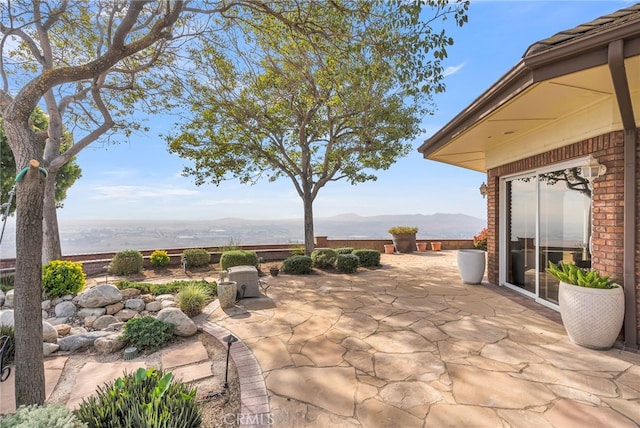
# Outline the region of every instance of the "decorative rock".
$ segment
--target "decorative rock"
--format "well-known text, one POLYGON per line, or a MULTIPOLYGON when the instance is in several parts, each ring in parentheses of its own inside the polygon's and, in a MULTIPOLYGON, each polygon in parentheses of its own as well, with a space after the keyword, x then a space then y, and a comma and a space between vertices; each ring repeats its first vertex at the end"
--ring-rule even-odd
POLYGON ((49 317, 49 315, 47 311, 43 310, 41 312, 42 319, 45 320, 49 317))
POLYGON ((106 314, 108 315, 112 315, 118 312, 124 308, 124 306, 122 302, 118 302, 111 305, 106 306, 104 309, 106 310, 106 314))
POLYGON ((110 324, 106 329, 105 327, 104 331, 120 331, 122 328, 126 323, 124 322, 118 322, 110 324))
POLYGON ((91 308, 102 307, 118 302, 122 299, 122 295, 119 289, 112 285, 107 284, 103 285, 98 285, 91 288, 79 295, 78 304, 83 307, 87 307, 91 308))
POLYGON ((108 336, 101 337, 95 340, 94 345, 96 351, 102 354, 109 354, 117 351, 125 347, 125 342, 121 341, 119 334, 112 334, 108 336))
POLYGON ((155 296, 154 296, 150 294, 145 294, 138 297, 141 299, 146 303, 151 303, 149 302, 155 301, 155 296))
POLYGON ((59 318, 55 317, 50 317, 52 318, 47 318, 46 321, 47 322, 53 326, 64 324, 68 323, 68 317, 63 317, 59 318))
POLYGON ((162 308, 162 303, 157 301, 151 301, 153 302, 148 302, 145 307, 146 311, 153 312, 157 312, 161 310, 162 308))
POLYGON ((49 323, 45 321, 42 322, 43 332, 43 341, 45 342, 52 343, 56 343, 58 339, 58 333, 56 329, 49 323))
POLYGON ((67 324, 61 324, 54 326, 54 327, 58 334, 58 336, 65 336, 69 334, 71 329, 71 325, 67 324))
POLYGON ((160 302, 162 306, 162 308, 175 308, 177 305, 175 301, 169 300, 165 300, 160 302))
POLYGON ((96 318, 106 314, 106 309, 104 308, 82 308, 77 311, 77 316, 83 318, 91 316, 96 317, 96 318))
POLYGON ((120 311, 113 315, 116 318, 120 321, 126 321, 139 315, 136 311, 129 309, 123 309, 120 311))
POLYGON ((139 312, 145 309, 145 302, 141 299, 130 299, 125 301, 125 308, 133 310, 137 312, 139 312))
POLYGON ((4 302, 4 306, 9 308, 13 308, 14 298, 14 290, 12 289, 8 291, 7 291, 5 295, 4 302))
POLYGON ((45 310, 49 310, 51 307, 51 300, 44 300, 41 304, 41 309, 45 310))
POLYGON ((157 296, 156 296, 155 300, 160 301, 171 300, 171 301, 175 300, 175 297, 171 294, 162 294, 157 296))
POLYGON ((50 355, 55 352, 59 349, 59 345, 54 343, 43 342, 43 355, 46 356, 50 355))
POLYGON ((75 334, 64 337, 58 340, 58 345, 60 346, 60 350, 65 351, 75 351, 75 350, 91 346, 93 346, 95 340, 101 337, 108 336, 113 333, 101 331, 94 331, 80 334, 75 334))
POLYGON ((77 335, 87 333, 87 329, 83 327, 72 327, 70 333, 72 335, 77 335))
POLYGON ((55 309, 54 309, 56 317, 62 318, 63 317, 70 317, 75 316, 77 312, 77 308, 72 302, 68 301, 63 301, 55 306, 55 309))
POLYGON ((73 300, 75 296, 71 294, 67 294, 63 296, 60 298, 64 301, 71 301, 73 300))
POLYGON ((14 324, 14 315, 13 310, 9 309, 4 309, 6 310, 0 310, 0 325, 6 325, 13 326, 14 324))
POLYGON ((53 297, 55 298, 51 299, 51 306, 55 306, 63 301, 61 297, 53 297))
POLYGON ((92 327, 95 321, 98 317, 94 316, 88 316, 84 317, 84 326, 90 328, 92 327))
POLYGON ((123 298, 128 298, 141 295, 141 291, 139 289, 133 288, 129 288, 121 290, 120 289, 121 295, 122 293, 123 298))
POLYGON ((116 323, 120 321, 115 317, 111 315, 103 315, 96 319, 93 323, 92 327, 97 330, 103 330, 113 323, 116 323))
POLYGON ((173 324, 175 327, 174 334, 178 336, 189 337, 197 333, 197 327, 191 319, 178 308, 166 308, 157 313, 157 318, 158 320, 173 324))

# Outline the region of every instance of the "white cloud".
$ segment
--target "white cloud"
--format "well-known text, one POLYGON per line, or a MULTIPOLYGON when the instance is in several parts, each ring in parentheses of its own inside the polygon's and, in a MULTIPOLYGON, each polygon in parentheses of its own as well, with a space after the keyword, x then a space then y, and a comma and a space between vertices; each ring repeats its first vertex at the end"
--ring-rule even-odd
POLYGON ((149 198, 162 198, 180 196, 191 196, 199 194, 199 191, 172 187, 159 187, 125 186, 98 186, 93 189, 94 195, 89 199, 98 200, 105 200, 109 199, 124 200, 137 200, 149 198))
POLYGON ((455 66, 450 66, 445 68, 443 74, 444 77, 452 75, 456 73, 461 69, 463 68, 465 64, 463 63, 460 64, 455 66))

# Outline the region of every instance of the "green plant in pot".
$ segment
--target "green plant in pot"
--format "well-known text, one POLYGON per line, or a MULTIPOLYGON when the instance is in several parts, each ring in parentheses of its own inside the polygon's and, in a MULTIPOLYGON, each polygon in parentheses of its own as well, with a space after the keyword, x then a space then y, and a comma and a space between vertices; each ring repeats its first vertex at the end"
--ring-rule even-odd
POLYGON ((394 226, 387 231, 392 235, 392 239, 396 250, 401 253, 412 253, 416 248, 416 235, 418 231, 418 227, 404 226, 394 226))
POLYGON ((549 266, 545 271, 560 281, 559 290, 559 302, 561 317, 569 338, 578 345, 594 349, 608 349, 614 344, 621 330, 624 318, 624 289, 608 275, 603 275, 596 271, 579 267, 574 264, 549 262, 549 266))

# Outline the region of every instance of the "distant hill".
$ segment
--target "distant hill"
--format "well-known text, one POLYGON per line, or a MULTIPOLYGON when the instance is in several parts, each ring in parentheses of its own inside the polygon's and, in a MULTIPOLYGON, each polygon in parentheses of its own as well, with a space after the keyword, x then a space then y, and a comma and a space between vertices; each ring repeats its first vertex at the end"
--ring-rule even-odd
MULTIPOLYGON (((177 248, 198 246, 241 245, 256 244, 299 243, 304 241, 303 219, 258 220, 235 218, 223 218, 207 221, 171 220, 60 220, 60 231, 64 255, 117 251, 128 249, 146 249, 177 248)), ((356 214, 343 214, 331 217, 315 218, 315 235, 325 235, 332 239, 350 238, 369 239, 389 238, 388 228, 398 225, 414 226, 419 228, 418 237, 440 239, 469 239, 486 226, 486 220, 462 214, 439 214, 361 216, 356 214)), ((15 225, 11 222, 7 226, 0 249, 0 258, 15 258, 15 225)))

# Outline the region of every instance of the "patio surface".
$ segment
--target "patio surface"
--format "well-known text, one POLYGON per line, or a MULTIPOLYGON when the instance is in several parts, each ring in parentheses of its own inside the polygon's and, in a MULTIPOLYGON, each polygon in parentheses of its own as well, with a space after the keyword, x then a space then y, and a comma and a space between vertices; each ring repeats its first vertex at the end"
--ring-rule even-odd
MULTIPOLYGON (((635 427, 640 425, 640 354, 618 350, 594 351, 570 343, 559 320, 559 315, 503 287, 462 284, 457 272, 455 251, 410 254, 382 255, 383 268, 351 275, 329 274, 269 277, 268 298, 245 299, 229 310, 215 309, 205 323, 205 331, 214 325, 231 331, 254 354, 265 381, 254 371, 243 373, 242 361, 236 360, 239 378, 252 380, 243 387, 243 413, 268 415, 274 427, 440 427, 444 426, 485 427, 635 427)), ((254 363, 249 352, 240 358, 254 363)))
MULTIPOLYGON (((402 427, 640 427, 640 354, 618 350, 594 351, 570 343, 560 322, 560 315, 504 287, 462 284, 457 272, 455 251, 430 252, 381 256, 382 268, 350 275, 328 274, 268 277, 268 297, 241 300, 234 308, 222 310, 216 300, 195 321, 220 341, 231 332, 241 340, 230 348, 240 385, 241 413, 238 417, 241 427, 402 427)), ((73 408, 99 384, 145 362, 121 360, 96 366, 88 364, 78 374, 68 406, 73 408)), ((163 353, 162 366, 178 365, 183 381, 211 376, 211 365, 203 361, 201 345, 163 353)), ((55 387, 67 357, 57 357, 46 362, 47 398, 55 387)), ((12 381, 0 383, 0 412, 15 410, 12 381)))

